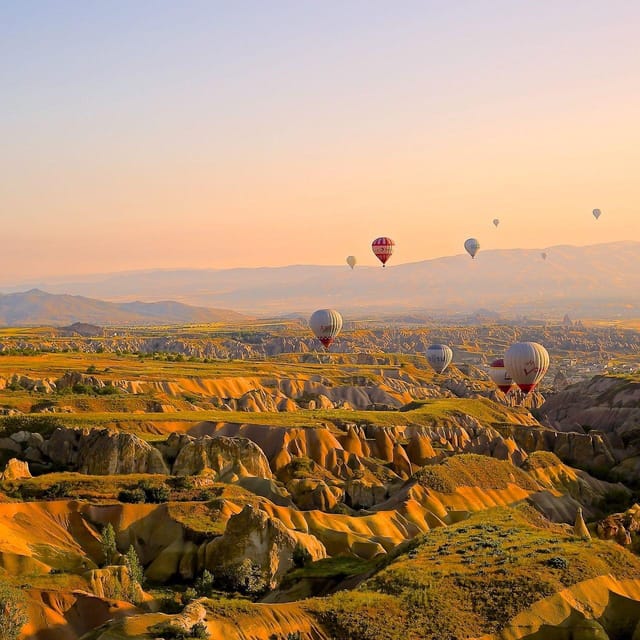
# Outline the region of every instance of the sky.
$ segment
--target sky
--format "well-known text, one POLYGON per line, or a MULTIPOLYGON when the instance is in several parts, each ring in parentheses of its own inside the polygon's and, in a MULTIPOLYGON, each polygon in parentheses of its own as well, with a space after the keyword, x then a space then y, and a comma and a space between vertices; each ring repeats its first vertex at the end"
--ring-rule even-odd
POLYGON ((4 241, 0 255, 0 282, 65 274, 81 274, 153 268, 214 268, 339 263, 354 253, 362 264, 375 264, 369 243, 382 234, 396 240, 395 264, 461 253, 464 239, 475 235, 484 249, 527 248, 640 239, 640 60, 637 44, 640 4, 634 0, 502 0, 412 1, 345 0, 109 1, 82 2, 20 0, 0 3, 0 223, 4 241), (604 212, 597 223, 590 213, 596 206, 604 212))

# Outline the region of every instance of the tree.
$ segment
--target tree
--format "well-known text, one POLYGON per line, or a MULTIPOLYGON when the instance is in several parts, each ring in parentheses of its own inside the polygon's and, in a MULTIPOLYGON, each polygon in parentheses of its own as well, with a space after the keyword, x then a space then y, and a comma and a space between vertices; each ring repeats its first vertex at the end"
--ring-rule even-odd
POLYGON ((118 552, 116 542, 116 538, 114 529, 110 522, 103 529, 101 540, 101 545, 105 560, 104 564, 109 565, 113 564, 118 552))
POLYGON ((144 580, 144 574, 143 569, 137 554, 133 546, 130 545, 124 557, 124 564, 128 571, 130 580, 129 590, 127 595, 129 600, 135 604, 138 599, 138 587, 142 587, 144 580))
POLYGON ((28 620, 26 613, 26 605, 23 593, 3 582, 0 582, 0 640, 17 640, 23 627, 28 620))

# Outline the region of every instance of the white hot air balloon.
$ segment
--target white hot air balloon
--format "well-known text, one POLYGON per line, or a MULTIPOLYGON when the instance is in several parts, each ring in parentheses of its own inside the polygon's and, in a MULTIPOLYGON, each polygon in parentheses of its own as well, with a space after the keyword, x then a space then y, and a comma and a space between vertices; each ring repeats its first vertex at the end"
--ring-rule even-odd
POLYGON ((470 238, 465 241, 464 246, 465 249, 473 259, 476 255, 480 249, 480 245, 478 240, 474 238, 470 238))
POLYGON ((506 368, 504 363, 504 359, 500 358, 495 360, 490 364, 489 375, 494 384, 505 394, 509 392, 513 385, 513 381, 506 368))
POLYGON ((602 214, 602 211, 599 209, 594 209, 592 213, 597 221, 602 214))
POLYGON ((428 347, 425 353, 427 360, 434 370, 439 374, 443 373, 453 360, 453 352, 449 346, 441 344, 435 344, 428 347))
POLYGON ((342 329, 343 321, 341 314, 337 311, 332 309, 319 309, 313 313, 309 320, 309 326, 315 335, 327 350, 342 329))
POLYGON ((501 221, 497 218, 495 218, 494 220, 493 218, 493 223, 496 228, 499 226, 500 222, 501 221))
POLYGON ((540 344, 533 342, 521 342, 513 345, 509 348, 505 355, 504 361, 507 371, 519 388, 526 394, 533 390, 546 373, 549 367, 549 355, 546 349, 540 344))
POLYGON ((351 255, 346 258, 346 262, 351 269, 353 269, 357 263, 356 257, 352 255, 351 255))

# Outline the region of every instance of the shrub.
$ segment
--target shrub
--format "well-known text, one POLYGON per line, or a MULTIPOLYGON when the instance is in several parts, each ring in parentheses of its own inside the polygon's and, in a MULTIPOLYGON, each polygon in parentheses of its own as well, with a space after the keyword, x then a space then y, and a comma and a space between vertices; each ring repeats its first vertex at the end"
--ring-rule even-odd
POLYGON ((564 558, 560 556, 553 556, 547 560, 545 564, 546 564, 550 567, 557 569, 561 569, 563 570, 568 568, 569 562, 564 558))
POLYGON ((53 484, 49 487, 43 492, 43 498, 52 500, 64 498, 68 497, 73 491, 73 484, 68 481, 61 481, 53 484))
POLYGON ((160 485, 154 485, 148 481, 144 481, 140 483, 138 488, 144 493, 145 498, 145 502, 152 503, 160 503, 167 502, 170 498, 170 490, 164 484, 160 485))
POLYGON ((197 596, 204 597, 210 597, 213 591, 214 591, 215 581, 214 577, 212 573, 205 569, 202 573, 196 580, 194 584, 194 588, 197 596))
POLYGON ((146 494, 142 489, 138 488, 132 489, 126 489, 119 492, 118 497, 118 501, 125 503, 144 503, 146 500, 146 494))
POLYGON ((292 557, 295 567, 304 567, 312 558, 310 553, 301 543, 297 543, 293 551, 292 557))
POLYGON ((198 597, 198 593, 195 588, 189 586, 182 595, 182 604, 185 605, 196 599, 198 597))
POLYGON ((225 567, 221 572, 217 582, 221 587, 227 590, 239 592, 244 595, 259 595, 263 593, 267 590, 267 581, 260 566, 256 563, 252 562, 250 558, 246 558, 242 561, 225 567))
POLYGON ((206 624, 203 622, 199 622, 192 626, 190 632, 190 636, 193 638, 205 639, 209 637, 209 633, 206 624))
POLYGON ((74 394, 85 395, 90 395, 94 393, 94 388, 89 385, 81 383, 75 383, 72 387, 72 391, 74 394))
POLYGON ((92 389, 96 394, 105 396, 106 395, 115 395, 119 393, 120 389, 112 384, 107 384, 101 388, 97 386, 92 389))
POLYGON ((144 493, 145 497, 145 501, 149 503, 161 503, 168 502, 170 498, 170 490, 165 486, 157 486, 153 487, 147 487, 142 489, 144 493))
POLYGON ((170 482, 173 487, 178 490, 189 490, 194 488, 194 480, 192 476, 177 476, 172 478, 171 478, 170 482))

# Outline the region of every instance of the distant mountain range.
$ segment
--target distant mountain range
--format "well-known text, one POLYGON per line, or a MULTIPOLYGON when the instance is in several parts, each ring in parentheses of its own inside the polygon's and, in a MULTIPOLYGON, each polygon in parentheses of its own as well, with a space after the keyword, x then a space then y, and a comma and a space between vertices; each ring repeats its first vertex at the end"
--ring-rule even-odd
MULTIPOLYGON (((296 266, 213 270, 155 270, 107 274, 30 283, 53 293, 70 293, 118 301, 173 299, 193 306, 230 308, 252 315, 277 315, 294 312, 306 313, 314 308, 331 306, 350 314, 415 312, 442 315, 465 313, 481 308, 508 315, 569 314, 576 317, 640 317, 640 242, 620 242, 582 247, 559 246, 534 250, 521 249, 481 251, 474 261, 466 255, 439 258, 415 263, 392 265, 395 258, 401 258, 400 248, 385 270, 379 267, 357 267, 352 271, 346 266, 296 266)), ((119 306, 119 310, 144 316, 143 309, 119 306)), ((208 313, 230 313, 199 309, 202 318, 208 313)), ((176 320, 181 316, 176 307, 171 317, 176 320)), ((25 283, 12 289, 26 288, 25 283)))
POLYGON ((143 325, 228 322, 248 320, 248 317, 229 310, 196 307, 170 301, 115 303, 92 299, 80 296, 52 294, 36 289, 25 292, 0 295, 0 325, 11 326, 61 325, 76 322, 93 323, 103 325, 143 325))

